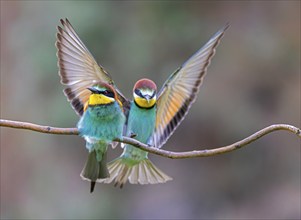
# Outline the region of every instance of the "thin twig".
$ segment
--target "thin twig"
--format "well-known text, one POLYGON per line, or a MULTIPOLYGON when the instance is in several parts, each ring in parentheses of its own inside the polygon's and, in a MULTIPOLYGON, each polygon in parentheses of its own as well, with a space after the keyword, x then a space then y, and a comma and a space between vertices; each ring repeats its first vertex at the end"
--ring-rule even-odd
MULTIPOLYGON (((116 139, 115 141, 133 145, 134 146, 141 149, 154 154, 165 157, 175 159, 191 158, 198 157, 205 157, 212 156, 229 152, 239 149, 251 143, 265 135, 278 130, 283 130, 291 132, 295 134, 301 139, 301 130, 294 126, 286 124, 275 124, 262 129, 244 139, 230 145, 207 150, 207 149, 203 150, 183 152, 173 152, 160 149, 149 146, 138 141, 132 138, 126 137, 121 138, 123 139, 116 139)), ((21 129, 25 129, 34 131, 39 132, 51 134, 70 135, 78 135, 78 131, 77 128, 60 128, 48 126, 43 126, 35 124, 25 122, 6 120, 0 119, 0 126, 21 129)))

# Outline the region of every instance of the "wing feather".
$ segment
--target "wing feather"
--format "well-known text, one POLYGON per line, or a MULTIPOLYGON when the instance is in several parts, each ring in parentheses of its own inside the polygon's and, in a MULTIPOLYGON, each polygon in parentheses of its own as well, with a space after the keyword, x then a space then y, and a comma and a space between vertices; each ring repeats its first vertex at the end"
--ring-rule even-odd
POLYGON ((196 95, 199 89, 211 60, 215 52, 215 50, 229 25, 227 25, 219 31, 199 50, 179 68, 173 73, 165 83, 158 95, 156 123, 155 132, 153 136, 153 139, 155 147, 160 148, 168 139, 179 125, 186 115, 192 104, 196 100, 196 95))
POLYGON ((129 103, 115 85, 110 75, 104 70, 102 66, 98 65, 93 56, 78 36, 68 20, 69 19, 60 20, 63 27, 58 26, 57 39, 56 43, 58 60, 59 74, 61 78, 61 83, 66 86, 64 93, 71 105, 78 115, 83 115, 84 105, 89 98, 90 92, 86 88, 90 87, 96 82, 100 80, 112 85, 113 85, 117 92, 119 100, 120 100, 125 108, 128 108, 129 103))

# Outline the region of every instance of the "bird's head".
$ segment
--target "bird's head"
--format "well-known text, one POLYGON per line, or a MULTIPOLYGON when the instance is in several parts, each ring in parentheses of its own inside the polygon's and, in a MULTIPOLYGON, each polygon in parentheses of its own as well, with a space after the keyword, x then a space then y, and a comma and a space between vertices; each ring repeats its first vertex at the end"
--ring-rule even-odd
POLYGON ((152 81, 148 79, 142 79, 138 81, 137 81, 134 87, 133 91, 133 95, 135 103, 140 107, 145 108, 149 108, 153 107, 156 103, 156 98, 157 89, 156 84, 152 81))
POLYGON ((108 84, 100 81, 101 82, 98 82, 91 87, 87 88, 87 89, 91 91, 91 93, 89 97, 88 104, 90 106, 103 105, 110 104, 116 101, 116 93, 114 88, 108 84))

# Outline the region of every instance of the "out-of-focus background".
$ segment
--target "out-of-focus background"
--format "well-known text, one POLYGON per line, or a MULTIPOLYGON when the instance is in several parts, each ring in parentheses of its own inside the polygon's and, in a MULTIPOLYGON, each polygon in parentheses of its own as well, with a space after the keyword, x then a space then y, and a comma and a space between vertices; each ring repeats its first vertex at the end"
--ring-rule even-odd
MULTIPOLYGON (((112 76, 120 90, 129 98, 135 81, 143 77, 151 78, 161 87, 167 77, 205 43, 218 30, 230 21, 231 26, 225 35, 210 66, 196 102, 185 119, 163 149, 174 151, 185 151, 217 147, 235 142, 266 126, 277 123, 287 123, 300 127, 300 1, 197 2, 145 1, 114 2, 104 1, 1 1, 1 118, 25 121, 46 125, 62 127, 74 127, 79 120, 63 94, 58 73, 55 43, 56 28, 60 18, 68 18, 86 45, 98 61, 112 76)), ((270 134, 242 149, 227 154, 206 158, 175 160, 150 155, 151 160, 166 173, 173 177, 173 181, 158 185, 127 185, 122 189, 109 185, 97 184, 94 194, 89 194, 89 183, 81 180, 79 175, 87 156, 84 140, 75 136, 48 135, 29 131, 6 128, 1 128, 1 218, 55 219, 124 218, 130 219, 139 218, 178 218, 182 219, 197 218, 215 219, 219 218, 242 219, 287 219, 300 218, 300 139, 288 132, 281 131, 270 134)), ((122 150, 116 149, 109 152, 110 159, 116 157, 122 150)))

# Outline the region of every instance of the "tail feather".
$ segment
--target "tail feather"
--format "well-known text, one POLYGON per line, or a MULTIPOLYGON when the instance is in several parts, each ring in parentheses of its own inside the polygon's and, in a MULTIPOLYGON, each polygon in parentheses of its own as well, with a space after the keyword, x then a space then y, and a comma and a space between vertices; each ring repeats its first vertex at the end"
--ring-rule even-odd
POLYGON ((80 175, 83 180, 86 180, 91 182, 90 190, 91 194, 94 190, 95 184, 97 179, 108 178, 109 176, 109 171, 107 168, 107 157, 105 152, 102 156, 102 158, 100 162, 99 160, 98 162, 96 153, 93 149, 93 151, 89 153, 88 158, 82 171, 80 175))
POLYGON ((99 169, 98 178, 102 178, 100 179, 106 178, 110 176, 109 171, 107 167, 107 152, 105 152, 102 156, 102 157, 101 161, 98 162, 99 166, 99 169))
POLYGON ((125 183, 126 183, 131 171, 129 167, 125 166, 124 165, 120 171, 119 175, 117 175, 115 179, 115 183, 114 186, 120 186, 121 189, 125 183))
POLYGON ((148 174, 148 169, 145 168, 145 165, 143 160, 140 164, 142 165, 138 166, 139 170, 138 182, 141 184, 147 184, 149 182, 148 179, 150 176, 148 174))
POLYGON ((154 166, 154 164, 149 161, 145 161, 149 164, 147 165, 153 168, 149 170, 151 171, 149 172, 152 172, 152 176, 156 179, 154 181, 160 182, 164 182, 166 179, 170 179, 172 177, 170 177, 160 170, 154 166))
POLYGON ((130 183, 134 184, 138 184, 139 172, 139 166, 133 166, 132 169, 131 173, 128 178, 130 183))
MULTIPOLYGON (((165 179, 160 177, 163 175, 167 176, 166 177, 166 178, 170 178, 169 177, 162 172, 158 172, 158 170, 154 167, 152 163, 148 163, 147 165, 145 162, 144 166, 148 166, 152 168, 152 169, 145 170, 150 174, 147 175, 149 178, 150 183, 160 182, 164 182, 165 179)), ((148 162, 147 160, 146 162, 148 162)))
POLYGON ((153 184, 164 183, 173 179, 164 173, 152 163, 149 159, 145 159, 133 165, 129 163, 123 158, 118 158, 108 164, 108 168, 110 173, 110 177, 106 179, 98 179, 97 182, 106 183, 110 183, 114 182, 114 186, 120 186, 121 189, 128 180, 132 184, 153 184))

